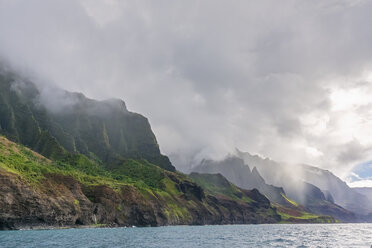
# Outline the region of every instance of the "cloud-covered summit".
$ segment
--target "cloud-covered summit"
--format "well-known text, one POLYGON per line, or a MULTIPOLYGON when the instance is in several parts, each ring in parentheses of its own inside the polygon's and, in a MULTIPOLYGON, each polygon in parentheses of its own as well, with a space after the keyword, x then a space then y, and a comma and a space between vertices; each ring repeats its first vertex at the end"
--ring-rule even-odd
POLYGON ((281 161, 308 163, 330 169, 339 176, 345 176, 352 167, 359 163, 371 160, 372 141, 368 138, 372 125, 371 113, 372 71, 372 32, 370 28, 372 5, 370 1, 357 0, 297 1, 293 0, 233 1, 121 1, 117 0, 95 1, 0 0, 0 57, 23 71, 31 71, 47 82, 100 99, 114 97, 124 99, 130 109, 148 115, 164 154, 177 154, 175 164, 210 157, 223 157, 236 147, 281 161))

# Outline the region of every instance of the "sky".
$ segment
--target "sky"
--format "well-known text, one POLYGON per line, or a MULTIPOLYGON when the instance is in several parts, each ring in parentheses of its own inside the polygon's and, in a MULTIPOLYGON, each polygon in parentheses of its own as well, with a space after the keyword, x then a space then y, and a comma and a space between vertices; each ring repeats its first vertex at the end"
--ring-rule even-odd
POLYGON ((197 1, 161 0, 157 1, 93 0, 0 0, 0 59, 37 81, 55 85, 71 91, 78 91, 97 99, 122 98, 130 110, 148 116, 163 153, 170 156, 174 164, 180 168, 197 164, 203 158, 219 159, 236 149, 290 163, 306 163, 330 170, 351 184, 371 185, 370 162, 372 158, 372 141, 370 134, 372 127, 372 28, 372 1, 354 0, 259 0, 245 1, 211 0, 197 1))

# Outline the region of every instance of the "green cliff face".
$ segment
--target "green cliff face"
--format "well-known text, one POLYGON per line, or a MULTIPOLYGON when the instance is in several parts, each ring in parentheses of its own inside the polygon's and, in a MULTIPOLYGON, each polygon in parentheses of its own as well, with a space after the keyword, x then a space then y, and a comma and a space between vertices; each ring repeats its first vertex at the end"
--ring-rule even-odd
POLYGON ((49 158, 60 159, 68 152, 83 154, 90 158, 100 162, 109 168, 114 169, 126 159, 130 158, 137 159, 142 158, 169 171, 175 171, 168 158, 160 153, 158 144, 147 119, 141 115, 127 111, 124 101, 118 100, 97 101, 87 98, 81 94, 68 92, 58 89, 53 89, 52 98, 45 101, 43 95, 33 83, 26 81, 11 73, 0 73, 0 134, 4 135, 13 141, 18 142, 36 151, 49 158))

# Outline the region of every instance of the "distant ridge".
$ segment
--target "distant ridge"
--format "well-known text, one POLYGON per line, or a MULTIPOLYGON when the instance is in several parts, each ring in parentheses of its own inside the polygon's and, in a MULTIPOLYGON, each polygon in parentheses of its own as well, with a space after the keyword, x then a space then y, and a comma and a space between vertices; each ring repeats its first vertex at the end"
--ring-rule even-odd
MULTIPOLYGON (((285 207, 293 208, 293 203, 289 200, 292 199, 305 207, 305 210, 311 213, 325 215, 329 215, 339 220, 347 222, 356 222, 358 220, 354 213, 343 208, 332 202, 333 198, 328 193, 327 198, 319 188, 309 183, 288 181, 289 184, 284 183, 280 184, 276 181, 270 181, 266 183, 265 177, 261 176, 261 165, 258 163, 251 163, 247 164, 242 158, 234 155, 228 155, 225 159, 218 161, 208 160, 204 160, 197 166, 193 168, 193 172, 206 173, 220 173, 224 176, 231 182, 244 189, 257 189, 270 199, 270 201, 285 207), (251 170, 249 165, 254 168, 251 170)), ((267 173, 271 173, 272 177, 279 180, 283 172, 280 170, 283 168, 279 167, 270 167, 267 173)), ((266 162, 263 160, 259 162, 266 162)))

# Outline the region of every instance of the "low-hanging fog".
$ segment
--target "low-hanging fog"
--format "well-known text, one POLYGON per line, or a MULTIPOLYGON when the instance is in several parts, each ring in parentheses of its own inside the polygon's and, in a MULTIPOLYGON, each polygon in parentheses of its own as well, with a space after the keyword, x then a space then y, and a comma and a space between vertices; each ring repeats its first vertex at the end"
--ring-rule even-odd
MULTIPOLYGON (((224 1, 187 1, 169 0, 165 1, 77 0, 0 0, 0 58, 37 81, 56 85, 67 90, 83 92, 89 97, 101 99, 116 97, 125 100, 129 109, 147 116, 159 141, 162 152, 170 156, 176 166, 190 166, 203 158, 222 158, 237 147, 241 150, 290 163, 307 163, 331 170, 337 175, 346 178, 354 167, 372 160, 370 132, 372 128, 372 29, 372 2, 360 0, 325 0, 303 1, 290 0, 224 1)), ((362 175, 354 175, 354 180, 370 181, 362 175)))

